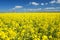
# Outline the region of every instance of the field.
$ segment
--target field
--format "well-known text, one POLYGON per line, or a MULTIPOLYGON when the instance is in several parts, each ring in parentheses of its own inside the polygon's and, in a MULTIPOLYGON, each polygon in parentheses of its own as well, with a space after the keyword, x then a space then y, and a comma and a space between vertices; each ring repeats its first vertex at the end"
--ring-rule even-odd
POLYGON ((45 13, 41 12, 43 13, 39 13, 35 12, 37 13, 0 13, 0 40, 60 40, 60 13, 56 13, 58 12, 54 13, 45 13))

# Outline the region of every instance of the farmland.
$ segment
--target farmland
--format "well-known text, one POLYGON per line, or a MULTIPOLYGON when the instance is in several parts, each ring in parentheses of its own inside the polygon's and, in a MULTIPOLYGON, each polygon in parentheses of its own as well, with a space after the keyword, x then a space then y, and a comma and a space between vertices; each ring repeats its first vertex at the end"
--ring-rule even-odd
POLYGON ((60 40, 60 13, 55 12, 57 13, 39 13, 35 12, 37 13, 0 13, 0 40, 60 40))

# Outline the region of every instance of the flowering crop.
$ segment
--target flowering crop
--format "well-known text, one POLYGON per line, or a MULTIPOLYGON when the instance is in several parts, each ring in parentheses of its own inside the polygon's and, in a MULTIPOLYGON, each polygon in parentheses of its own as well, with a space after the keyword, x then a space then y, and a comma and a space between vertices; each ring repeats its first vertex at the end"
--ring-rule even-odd
POLYGON ((0 40, 60 40, 60 14, 59 13, 55 13, 49 14, 51 13, 44 13, 46 14, 42 13, 31 13, 25 14, 27 13, 21 14, 23 13, 19 14, 20 13, 16 14, 0 14, 0 40))

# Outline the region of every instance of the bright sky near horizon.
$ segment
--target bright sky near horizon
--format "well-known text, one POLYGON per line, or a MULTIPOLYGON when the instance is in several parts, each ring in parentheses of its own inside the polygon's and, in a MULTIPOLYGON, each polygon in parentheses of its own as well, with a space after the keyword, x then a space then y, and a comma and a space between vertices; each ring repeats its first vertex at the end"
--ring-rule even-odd
POLYGON ((0 12, 10 12, 15 11, 19 12, 30 11, 60 11, 60 0, 0 0, 0 12))

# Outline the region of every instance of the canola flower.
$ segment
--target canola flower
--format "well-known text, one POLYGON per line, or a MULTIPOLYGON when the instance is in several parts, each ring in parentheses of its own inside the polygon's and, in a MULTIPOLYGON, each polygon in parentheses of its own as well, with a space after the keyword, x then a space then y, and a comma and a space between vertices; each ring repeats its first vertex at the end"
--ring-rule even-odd
POLYGON ((28 13, 21 14, 23 13, 19 14, 20 13, 16 14, 10 14, 12 13, 8 14, 4 13, 6 14, 0 14, 0 40, 60 40, 60 14, 58 13, 29 13, 27 14, 28 13))

